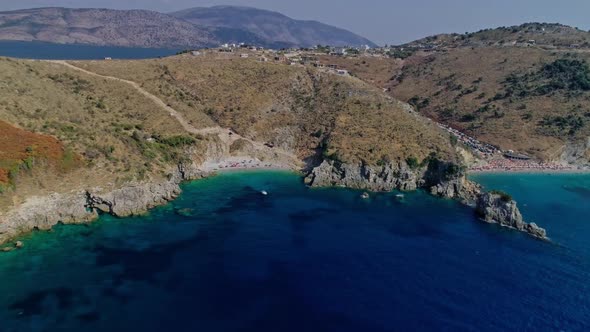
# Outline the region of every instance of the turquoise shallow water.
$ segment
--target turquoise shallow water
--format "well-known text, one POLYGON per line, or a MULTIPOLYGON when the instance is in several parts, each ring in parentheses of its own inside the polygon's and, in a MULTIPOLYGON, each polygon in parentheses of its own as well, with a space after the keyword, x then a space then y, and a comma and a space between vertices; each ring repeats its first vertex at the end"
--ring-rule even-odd
POLYGON ((39 232, 24 238, 25 249, 0 255, 0 331, 401 331, 410 330, 433 331, 584 331, 590 329, 589 285, 590 277, 590 175, 481 175, 473 177, 489 188, 510 191, 519 202, 526 218, 547 228, 553 242, 538 241, 523 234, 477 221, 471 209, 452 201, 437 199, 420 192, 407 194, 402 202, 392 194, 377 194, 363 201, 359 192, 339 189, 309 190, 296 175, 280 172, 250 172, 227 174, 185 185, 181 198, 142 217, 117 219, 106 216, 88 226, 58 226, 51 232, 39 232), (261 190, 269 191, 269 196, 260 195, 261 190))

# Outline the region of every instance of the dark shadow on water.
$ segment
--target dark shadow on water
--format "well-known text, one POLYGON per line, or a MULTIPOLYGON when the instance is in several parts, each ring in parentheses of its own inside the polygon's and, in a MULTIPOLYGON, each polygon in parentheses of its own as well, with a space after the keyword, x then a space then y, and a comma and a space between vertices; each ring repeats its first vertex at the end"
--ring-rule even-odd
POLYGON ((588 188, 583 187, 579 186, 568 186, 564 185, 563 188, 565 190, 573 193, 583 198, 590 198, 590 189, 588 188))
POLYGON ((96 267, 117 266, 122 268, 122 272, 116 276, 115 283, 117 285, 124 280, 134 281, 155 282, 157 278, 158 273, 166 271, 171 265, 175 253, 190 247, 200 240, 205 234, 199 233, 194 237, 181 241, 173 243, 155 246, 144 250, 130 249, 111 248, 104 246, 99 246, 94 249, 96 253, 96 267))
POLYGON ((236 211, 247 210, 251 210, 262 211, 267 210, 272 208, 272 204, 270 198, 263 195, 250 186, 245 186, 242 190, 244 194, 233 197, 223 206, 214 212, 218 214, 232 213, 236 211))
POLYGON ((34 292, 25 297, 25 298, 10 305, 9 309, 16 311, 21 315, 28 316, 40 315, 44 313, 44 306, 50 301, 54 302, 59 310, 67 310, 71 309, 75 301, 75 293, 73 289, 67 288, 53 288, 55 289, 50 289, 34 292))
POLYGON ((92 323, 98 321, 100 318, 100 314, 97 312, 89 312, 81 314, 80 314, 75 317, 82 322, 87 323, 92 323))
POLYGON ((292 224, 294 230, 302 230, 304 223, 313 221, 321 219, 327 216, 337 214, 338 210, 330 208, 316 208, 312 209, 294 212, 289 214, 288 217, 292 224))
POLYGON ((322 331, 386 331, 375 326, 371 322, 357 320, 346 314, 325 312, 310 305, 299 287, 294 285, 293 267, 291 262, 275 260, 268 262, 268 273, 262 278, 241 277, 227 270, 219 261, 213 262, 200 271, 198 279, 179 274, 170 282, 176 286, 171 292, 176 293, 173 313, 161 318, 157 325, 172 327, 176 330, 188 331, 195 329, 206 331, 322 331))

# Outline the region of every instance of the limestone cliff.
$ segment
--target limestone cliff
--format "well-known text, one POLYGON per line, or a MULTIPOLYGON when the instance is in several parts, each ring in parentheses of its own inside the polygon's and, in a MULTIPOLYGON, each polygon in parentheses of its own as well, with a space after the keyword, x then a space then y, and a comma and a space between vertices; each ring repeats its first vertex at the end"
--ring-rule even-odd
POLYGON ((528 223, 524 222, 516 202, 510 198, 496 193, 482 193, 477 200, 476 213, 485 221, 491 223, 497 223, 501 225, 517 229, 539 238, 545 239, 547 238, 545 229, 539 227, 534 223, 528 223))
POLYGON ((207 176, 194 165, 179 164, 177 168, 172 171, 168 179, 157 182, 150 182, 134 183, 113 191, 105 192, 100 188, 95 188, 64 194, 55 194, 45 197, 31 197, 25 203, 3 215, 0 215, 0 243, 3 243, 19 235, 35 229, 48 230, 59 223, 69 224, 84 223, 90 222, 96 219, 101 212, 118 217, 123 217, 141 214, 154 207, 165 204, 178 196, 181 190, 179 185, 182 181, 195 179, 207 176))
POLYGON ((432 162, 424 169, 412 170, 405 162, 391 163, 381 166, 369 166, 362 163, 344 163, 324 160, 321 164, 310 172, 305 179, 306 183, 313 187, 338 186, 374 191, 390 191, 396 189, 404 191, 409 191, 421 188, 426 190, 435 196, 456 199, 467 205, 476 206, 476 213, 487 222, 492 222, 511 227, 539 238, 546 238, 546 231, 533 223, 525 223, 515 201, 511 200, 503 201, 500 195, 484 192, 479 185, 466 179, 464 171, 453 164, 438 161, 432 162))
POLYGON ((354 163, 343 163, 334 161, 324 160, 319 166, 315 168, 306 176, 305 183, 313 187, 339 186, 374 191, 390 191, 396 189, 404 191, 411 191, 420 188, 426 189, 434 195, 447 198, 455 198, 467 201, 474 201, 480 189, 477 185, 467 180, 459 168, 455 169, 453 163, 435 162, 430 162, 428 167, 412 169, 403 161, 390 163, 380 166, 373 166, 367 165, 362 162, 354 163))
POLYGON ((315 187, 339 186, 358 189, 362 189, 374 191, 390 191, 395 189, 406 190, 408 191, 417 189, 419 182, 415 174, 403 163, 389 164, 382 166, 369 166, 360 162, 356 164, 349 164, 325 160, 321 164, 312 170, 305 179, 306 184, 315 187))
POLYGON ((564 164, 577 166, 577 167, 586 169, 590 167, 590 137, 583 140, 579 140, 575 142, 568 142, 563 148, 559 157, 558 161, 564 164))

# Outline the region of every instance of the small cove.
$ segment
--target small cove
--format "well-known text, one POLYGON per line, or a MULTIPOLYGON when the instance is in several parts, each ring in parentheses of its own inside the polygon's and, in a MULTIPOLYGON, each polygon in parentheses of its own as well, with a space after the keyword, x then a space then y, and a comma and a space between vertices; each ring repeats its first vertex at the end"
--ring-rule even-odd
POLYGON ((583 189, 590 188, 589 175, 478 175, 473 178, 489 189, 508 190, 519 202, 525 218, 547 228, 554 242, 550 244, 513 231, 477 221, 471 209, 453 201, 434 198, 422 192, 407 193, 402 201, 392 193, 373 194, 369 200, 362 200, 358 191, 339 189, 308 189, 294 173, 274 171, 236 171, 182 185, 184 193, 176 200, 141 217, 118 219, 103 215, 97 223, 81 226, 59 225, 51 232, 36 232, 24 238, 24 249, 0 255, 0 292, 0 320, 5 331, 110 331, 172 329, 182 331, 352 331, 437 330, 469 331, 526 330, 588 330, 588 281, 590 277, 589 209, 583 189))

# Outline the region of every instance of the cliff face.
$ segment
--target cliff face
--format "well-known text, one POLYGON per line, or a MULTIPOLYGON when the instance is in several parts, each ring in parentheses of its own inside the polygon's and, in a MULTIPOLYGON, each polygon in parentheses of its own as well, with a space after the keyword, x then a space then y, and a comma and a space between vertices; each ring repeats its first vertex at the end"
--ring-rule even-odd
POLYGON ((515 200, 503 201, 500 195, 484 192, 480 186, 466 179, 462 171, 456 172, 453 164, 441 162, 431 163, 426 169, 418 170, 412 170, 404 162, 392 163, 379 167, 363 165, 363 163, 349 164, 325 160, 322 164, 312 170, 305 179, 306 184, 314 187, 339 186, 374 191, 390 191, 396 189, 404 191, 410 191, 422 188, 436 196, 447 198, 456 199, 467 205, 476 206, 476 212, 484 221, 510 227, 539 238, 546 239, 546 231, 535 224, 524 222, 515 200))
POLYGON ((566 164, 579 166, 577 167, 582 168, 590 168, 590 137, 585 138, 576 142, 570 142, 564 146, 559 161, 566 164))
POLYGON ((370 166, 363 163, 346 163, 324 160, 321 165, 315 168, 307 175, 305 182, 313 187, 337 186, 374 191, 390 191, 396 189, 404 191, 411 191, 421 188, 428 190, 432 195, 448 198, 456 198, 466 202, 475 201, 480 189, 477 185, 467 180, 462 173, 454 174, 449 173, 449 167, 453 164, 443 162, 432 164, 426 169, 412 169, 404 162, 389 163, 382 166, 370 166))
POLYGON ((525 223, 515 201, 504 198, 500 195, 492 193, 482 193, 477 200, 477 204, 476 211, 483 220, 489 223, 497 223, 501 225, 517 229, 539 238, 546 239, 546 231, 542 228, 538 227, 535 223, 525 223))
POLYGON ((396 189, 404 190, 408 191, 417 189, 419 182, 415 174, 404 163, 390 164, 379 167, 369 166, 362 163, 354 164, 347 164, 324 160, 322 164, 312 170, 305 179, 306 184, 315 187, 339 186, 358 189, 363 189, 373 191, 390 191, 396 189))
POLYGON ((18 208, 10 211, 5 215, 0 215, 0 243, 3 243, 21 234, 34 229, 49 230, 58 223, 71 224, 89 223, 99 217, 99 213, 104 213, 119 217, 139 215, 154 207, 165 204, 178 196, 181 191, 179 184, 183 181, 201 178, 207 175, 192 165, 187 166, 180 164, 177 169, 172 172, 168 180, 154 183, 148 182, 132 184, 110 192, 103 193, 100 188, 96 188, 65 194, 55 194, 44 197, 34 197, 29 199, 18 208))

